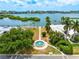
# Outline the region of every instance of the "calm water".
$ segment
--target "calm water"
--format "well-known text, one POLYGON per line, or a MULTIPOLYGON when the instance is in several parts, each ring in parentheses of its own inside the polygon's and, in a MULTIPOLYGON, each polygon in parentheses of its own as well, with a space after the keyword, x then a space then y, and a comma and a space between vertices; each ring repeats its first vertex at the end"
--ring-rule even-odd
POLYGON ((24 22, 16 20, 14 20, 6 19, 6 18, 2 20, 0 20, 0 26, 7 26, 5 25, 12 26, 45 26, 46 22, 45 21, 45 17, 48 16, 51 18, 51 23, 56 24, 60 24, 60 21, 62 16, 75 17, 79 18, 79 14, 12 14, 14 15, 24 17, 39 17, 41 20, 38 22, 30 21, 24 22))

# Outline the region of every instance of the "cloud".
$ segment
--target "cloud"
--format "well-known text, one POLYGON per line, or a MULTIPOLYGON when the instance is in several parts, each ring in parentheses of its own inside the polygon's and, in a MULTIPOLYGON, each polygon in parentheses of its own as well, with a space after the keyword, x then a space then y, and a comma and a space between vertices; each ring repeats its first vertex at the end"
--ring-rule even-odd
POLYGON ((71 5, 75 5, 79 4, 79 0, 45 0, 43 5, 46 4, 44 5, 53 6, 62 6, 71 5))
POLYGON ((0 0, 0 2, 4 2, 8 3, 10 1, 8 0, 0 0))
POLYGON ((41 7, 41 5, 44 6, 62 6, 71 5, 75 5, 79 4, 79 0, 42 0, 38 1, 40 0, 36 0, 36 4, 34 5, 38 6, 38 3, 41 7))
POLYGON ((79 0, 57 0, 57 2, 56 3, 63 6, 64 5, 75 5, 79 3, 79 0))
POLYGON ((71 5, 75 5, 79 4, 79 0, 0 0, 0 2, 11 3, 15 3, 17 5, 30 6, 60 6, 71 5))

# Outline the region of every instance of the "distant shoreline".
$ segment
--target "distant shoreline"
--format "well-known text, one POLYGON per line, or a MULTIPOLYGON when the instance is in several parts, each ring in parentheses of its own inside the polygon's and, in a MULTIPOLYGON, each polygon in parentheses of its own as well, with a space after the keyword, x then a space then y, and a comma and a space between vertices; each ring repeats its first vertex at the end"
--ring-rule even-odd
POLYGON ((79 14, 79 13, 0 13, 1 14, 79 14))
POLYGON ((55 13, 64 14, 79 14, 79 11, 0 11, 0 14, 57 14, 55 13))

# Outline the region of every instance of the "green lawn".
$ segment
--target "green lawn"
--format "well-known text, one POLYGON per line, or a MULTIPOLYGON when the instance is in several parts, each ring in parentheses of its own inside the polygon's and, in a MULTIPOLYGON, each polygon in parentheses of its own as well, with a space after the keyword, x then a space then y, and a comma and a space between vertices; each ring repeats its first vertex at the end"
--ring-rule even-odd
POLYGON ((73 44, 73 56, 75 54, 79 55, 79 44, 73 44))

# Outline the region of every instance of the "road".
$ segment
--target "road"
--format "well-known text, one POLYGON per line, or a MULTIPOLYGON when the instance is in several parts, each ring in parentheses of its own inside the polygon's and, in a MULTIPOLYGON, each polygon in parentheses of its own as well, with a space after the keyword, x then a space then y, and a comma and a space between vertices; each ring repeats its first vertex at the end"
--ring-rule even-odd
POLYGON ((17 55, 19 56, 13 55, 15 56, 8 56, 6 55, 2 56, 1 54, 0 59, 79 59, 79 56, 21 56, 17 55))

